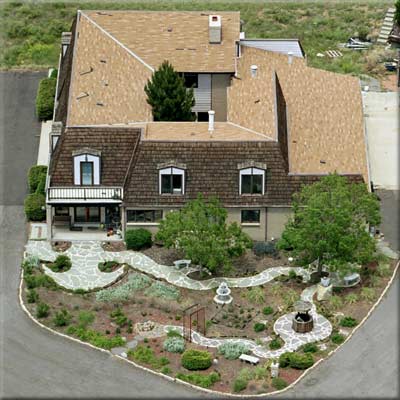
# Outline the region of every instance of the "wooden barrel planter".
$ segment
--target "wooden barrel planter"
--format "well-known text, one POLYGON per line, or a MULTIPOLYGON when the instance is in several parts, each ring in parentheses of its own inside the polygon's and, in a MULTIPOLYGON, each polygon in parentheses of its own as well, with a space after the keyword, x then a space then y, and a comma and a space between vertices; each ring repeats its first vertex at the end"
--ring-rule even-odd
POLYGON ((301 300, 296 302, 294 306, 296 313, 293 318, 292 324, 292 328, 295 332, 300 333, 306 333, 312 331, 313 327, 313 317, 309 313, 312 307, 312 305, 310 302, 301 300))

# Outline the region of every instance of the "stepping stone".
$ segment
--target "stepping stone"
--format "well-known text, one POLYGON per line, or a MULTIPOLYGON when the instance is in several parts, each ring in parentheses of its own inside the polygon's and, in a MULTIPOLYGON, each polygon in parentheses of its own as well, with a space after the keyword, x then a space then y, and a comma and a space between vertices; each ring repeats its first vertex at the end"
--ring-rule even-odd
POLYGON ((132 340, 126 343, 128 349, 132 349, 136 348, 138 344, 138 340, 132 340))
POLYGON ((111 349, 111 353, 115 355, 121 355, 126 352, 126 348, 124 347, 115 347, 111 349))

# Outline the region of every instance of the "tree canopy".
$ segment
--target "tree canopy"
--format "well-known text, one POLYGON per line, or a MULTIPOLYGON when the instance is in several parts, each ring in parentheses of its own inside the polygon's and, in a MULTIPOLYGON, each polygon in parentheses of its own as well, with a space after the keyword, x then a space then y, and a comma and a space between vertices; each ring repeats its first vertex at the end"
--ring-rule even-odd
POLYGON ((183 250, 187 258, 191 259, 193 263, 207 268, 209 271, 214 272, 220 267, 230 267, 232 258, 242 255, 246 248, 252 247, 252 242, 248 235, 243 232, 237 223, 226 224, 227 212, 221 205, 217 198, 212 198, 206 203, 203 197, 200 193, 196 200, 188 202, 181 210, 168 213, 165 219, 161 221, 159 230, 156 236, 157 239, 162 241, 167 248, 175 247, 183 250))
POLYGON ((400 0, 397 0, 395 4, 395 9, 394 20, 397 25, 400 26, 400 0))
POLYGON ((179 75, 168 61, 164 61, 159 68, 153 73, 151 78, 147 83, 145 87, 145 91, 147 95, 147 102, 152 107, 153 117, 155 121, 192 121, 195 117, 191 110, 195 103, 193 89, 185 87, 184 78, 179 75))
POLYGON ((366 184, 349 184, 346 178, 335 173, 324 177, 318 183, 304 186, 301 191, 293 195, 293 216, 286 225, 281 238, 278 243, 278 247, 282 249, 292 249, 295 256, 304 264, 318 260, 319 266, 328 265, 331 271, 337 271, 342 274, 348 271, 349 263, 365 263, 371 260, 375 250, 375 241, 368 232, 368 223, 374 226, 380 224, 380 208, 378 200, 375 194, 368 192, 366 184))

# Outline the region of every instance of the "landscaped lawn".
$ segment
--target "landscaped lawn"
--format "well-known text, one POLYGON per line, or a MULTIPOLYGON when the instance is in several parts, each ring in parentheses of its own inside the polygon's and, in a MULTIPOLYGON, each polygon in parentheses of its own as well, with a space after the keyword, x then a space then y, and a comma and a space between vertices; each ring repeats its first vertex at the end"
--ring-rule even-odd
MULTIPOLYGON (((131 268, 123 278, 106 289, 90 293, 66 291, 59 287, 37 267, 37 260, 33 261, 34 266, 25 265, 25 281, 23 287, 23 299, 30 312, 43 323, 54 329, 107 349, 121 345, 134 339, 139 341, 138 347, 128 353, 128 359, 171 376, 176 377, 224 392, 238 390, 242 393, 253 394, 274 391, 282 382, 272 382, 269 370, 269 360, 262 359, 258 367, 245 365, 236 359, 231 360, 219 353, 217 348, 208 348, 185 342, 185 348, 209 351, 211 359, 217 358, 218 362, 203 370, 188 370, 182 366, 182 354, 165 348, 166 336, 144 339, 142 332, 139 336, 135 325, 150 320, 162 325, 182 326, 182 310, 191 305, 198 304, 205 307, 206 333, 207 338, 236 337, 252 339, 262 345, 261 339, 267 336, 274 338, 273 325, 277 318, 293 310, 293 304, 309 284, 302 283, 293 273, 288 276, 281 276, 266 284, 251 288, 232 288, 233 304, 217 307, 213 300, 215 290, 191 290, 173 286, 151 276, 140 273, 131 268), (266 326, 259 329, 260 323, 266 326)), ((336 291, 329 301, 319 302, 314 298, 318 311, 329 319, 333 326, 334 332, 330 339, 325 339, 326 349, 311 348, 314 362, 323 357, 344 340, 338 329, 344 329, 349 333, 364 317, 387 283, 396 263, 381 256, 377 262, 369 264, 362 272, 362 284, 355 287, 336 291)), ((302 371, 297 367, 280 368, 280 377, 289 384, 299 377, 302 371)), ((265 265, 278 261, 266 255, 253 257, 265 265)), ((306 353, 301 349, 296 352, 304 365, 306 353)), ((264 349, 271 349, 267 341, 264 349)), ((287 260, 282 254, 281 260, 287 260)))
POLYGON ((317 53, 322 53, 330 49, 338 49, 337 44, 346 42, 349 37, 359 33, 369 33, 373 39, 377 37, 387 8, 393 5, 393 1, 379 0, 371 1, 333 2, 329 4, 322 1, 290 3, 239 2, 219 2, 215 1, 177 2, 156 1, 148 2, 131 2, 53 3, 33 4, 14 2, 5 4, 0 11, 1 20, 0 33, 4 39, 3 50, 0 56, 0 67, 57 67, 61 32, 69 30, 77 9, 135 9, 158 10, 209 10, 222 11, 233 10, 241 12, 241 19, 245 22, 244 29, 248 38, 299 38, 307 55, 309 65, 331 71, 356 74, 386 75, 383 66, 384 51, 382 45, 366 52, 341 49, 343 57, 332 59, 326 56, 322 58, 317 57, 317 53))

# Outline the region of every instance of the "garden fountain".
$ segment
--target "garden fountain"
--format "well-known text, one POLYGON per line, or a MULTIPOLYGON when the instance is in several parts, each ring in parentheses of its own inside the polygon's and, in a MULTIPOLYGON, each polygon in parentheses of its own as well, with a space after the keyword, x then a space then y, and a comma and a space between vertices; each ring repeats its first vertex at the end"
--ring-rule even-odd
POLYGON ((225 304, 229 304, 231 303, 233 299, 231 295, 230 296, 231 291, 227 285, 226 282, 222 282, 219 286, 216 291, 217 294, 214 298, 214 302, 221 305, 225 304))
POLYGON ((293 318, 292 325, 293 330, 298 333, 306 333, 312 331, 313 327, 313 317, 309 313, 312 307, 312 303, 308 301, 298 300, 294 305, 296 313, 293 318))

